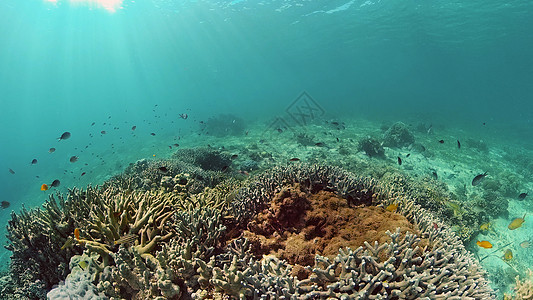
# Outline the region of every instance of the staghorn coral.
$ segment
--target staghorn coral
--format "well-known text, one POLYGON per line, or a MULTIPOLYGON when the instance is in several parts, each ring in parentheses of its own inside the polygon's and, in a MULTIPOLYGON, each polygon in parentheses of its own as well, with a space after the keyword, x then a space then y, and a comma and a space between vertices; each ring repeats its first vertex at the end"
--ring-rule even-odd
POLYGON ((529 269, 527 272, 527 277, 522 280, 520 280, 519 276, 516 276, 516 283, 514 288, 514 292, 511 294, 505 294, 505 300, 528 300, 533 299, 533 271, 529 269))

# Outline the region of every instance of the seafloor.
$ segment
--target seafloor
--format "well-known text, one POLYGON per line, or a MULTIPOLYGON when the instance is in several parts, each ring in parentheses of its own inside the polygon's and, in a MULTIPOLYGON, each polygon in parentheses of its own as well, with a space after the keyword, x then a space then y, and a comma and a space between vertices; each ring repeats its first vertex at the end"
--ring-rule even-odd
POLYGON ((8 224, 9 249, 12 253, 9 271, 2 277, 0 296, 4 299, 36 299, 48 297, 54 299, 115 299, 262 298, 447 299, 486 299, 497 298, 526 299, 532 295, 531 274, 526 273, 533 261, 530 244, 533 235, 528 214, 533 208, 532 194, 520 201, 519 194, 533 190, 533 152, 488 134, 419 122, 373 122, 362 120, 316 119, 304 126, 285 126, 267 122, 245 124, 212 118, 202 124, 197 133, 181 137, 179 145, 156 157, 148 155, 98 186, 75 186, 62 194, 53 194, 41 209, 15 212, 8 224), (524 223, 512 230, 507 227, 515 219, 524 217, 524 223), (476 241, 489 241, 493 248, 478 247, 476 241), (487 176, 473 186, 473 178, 486 172, 487 176), (516 277, 522 278, 515 291, 516 277))

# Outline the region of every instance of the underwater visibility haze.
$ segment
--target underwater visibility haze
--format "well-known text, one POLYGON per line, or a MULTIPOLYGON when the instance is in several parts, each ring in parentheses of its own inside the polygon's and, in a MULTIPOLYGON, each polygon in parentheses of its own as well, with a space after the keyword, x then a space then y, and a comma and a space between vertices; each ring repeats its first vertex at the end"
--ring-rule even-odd
POLYGON ((0 285, 1 299, 58 298, 78 289, 71 297, 163 298, 270 295, 328 297, 381 295, 408 298, 453 296, 519 299, 532 292, 533 225, 533 1, 502 1, 278 0, 258 1, 96 0, 2 0, 0 4, 0 180, 2 184, 0 216, 0 269, 5 279, 0 285), (359 289, 342 288, 342 273, 333 279, 319 273, 348 257, 379 257, 372 247, 375 236, 346 234, 363 228, 375 230, 378 243, 430 249, 407 259, 414 265, 440 260, 437 253, 459 253, 445 265, 429 263, 435 290, 407 290, 401 285, 368 285, 361 274, 359 289), (269 288, 269 280, 235 282, 229 269, 269 279, 268 264, 275 265, 284 291, 269 288), (468 279, 434 275, 447 268, 468 279), (320 228, 312 221, 327 215, 337 216, 336 220, 324 219, 320 228), (329 203, 338 209, 333 213, 319 203, 329 203), (339 290, 326 290, 336 279, 339 290), (152 280, 143 281, 140 274, 149 274, 152 280), (121 262, 133 271, 124 274, 121 262), (347 246, 355 252, 337 252, 347 246), (440 249, 442 240, 452 246, 440 249))

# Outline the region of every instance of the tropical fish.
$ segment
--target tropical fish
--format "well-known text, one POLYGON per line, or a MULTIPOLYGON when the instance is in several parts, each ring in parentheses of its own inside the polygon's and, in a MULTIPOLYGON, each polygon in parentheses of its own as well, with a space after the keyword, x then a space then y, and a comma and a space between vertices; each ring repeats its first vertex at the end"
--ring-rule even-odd
POLYGON ((229 166, 226 165, 221 168, 221 172, 224 172, 228 170, 229 166))
POLYGON ((184 113, 183 114, 179 114, 179 117, 183 119, 187 119, 188 117, 188 115, 184 113))
POLYGON ((80 238, 80 230, 79 228, 75 228, 74 231, 74 235, 77 241, 78 240, 79 242, 80 238))
POLYGON ((402 165, 402 161, 400 157, 398 155, 397 160, 399 165, 402 165))
POLYGON ((153 136, 157 135, 156 134, 152 132, 151 135, 153 136))
POLYGON ((232 161, 233 160, 238 158, 238 156, 239 155, 235 154, 231 156, 232 161))
POLYGON ((525 218, 526 214, 523 214, 525 215, 521 218, 516 218, 508 225, 508 229, 510 230, 514 230, 522 226, 522 225, 525 221, 525 218))
POLYGON ((457 145, 459 150, 461 147, 461 145, 459 140, 457 140, 457 145))
POLYGON ((73 244, 74 240, 72 237, 68 237, 66 241, 62 247, 61 246, 61 250, 65 250, 64 249, 69 247, 73 244))
POLYGON ((489 222, 485 223, 481 225, 480 226, 480 230, 485 231, 489 230, 491 226, 491 224, 492 223, 489 222))
POLYGON ((41 187, 41 191, 45 191, 49 189, 48 185, 46 184, 42 184, 41 187))
POLYGON ((54 180, 50 186, 55 187, 59 187, 60 185, 60 180, 56 179, 57 180, 54 180))
POLYGON ((9 167, 9 171, 11 174, 15 174, 15 171, 10 168, 9 167))
POLYGON ((476 186, 477 185, 487 176, 487 172, 485 172, 485 173, 477 175, 477 177, 476 175, 472 181, 472 186, 476 186))
POLYGON ((106 131, 102 130, 101 133, 102 135, 106 134, 106 131))
POLYGON ((71 137, 71 133, 69 132, 64 132, 58 139, 58 141, 65 140, 69 139, 71 137))
POLYGON ((89 262, 85 260, 83 260, 79 262, 78 265, 82 270, 84 270, 89 266, 89 262))
POLYGON ((443 141, 442 139, 438 141, 439 143, 443 144, 444 143, 444 139, 443 141))
POLYGON ((115 241, 114 242, 115 245, 125 244, 135 242, 133 241, 137 240, 137 237, 139 237, 135 234, 128 234, 126 235, 121 237, 115 241))
POLYGON ((31 162, 31 165, 33 165, 37 164, 38 160, 37 162, 37 159, 33 159, 31 162))
POLYGON ((79 157, 76 156, 72 156, 69 160, 72 164, 73 163, 77 162, 79 157))
POLYGON ((477 244, 480 247, 488 249, 488 248, 492 248, 493 246, 490 242, 486 241, 477 241, 476 245, 477 244))
POLYGON ((297 158, 291 158, 290 161, 298 161, 301 159, 297 158))
POLYGON ((131 130, 134 131, 136 128, 136 126, 132 126, 131 130))
POLYGON ((179 147, 179 144, 176 143, 172 145, 175 147, 179 147))
POLYGON ((158 168, 162 173, 167 173, 168 171, 167 167, 163 166, 158 168))
POLYGON ((315 142, 315 146, 321 147, 325 146, 325 143, 321 142, 317 142, 316 144, 315 142))
POLYGON ((432 177, 436 180, 438 180, 438 175, 436 171, 434 169, 432 172, 432 177))
POLYGON ((55 152, 56 150, 56 148, 52 148, 54 147, 50 148, 48 152, 51 153, 55 152))
POLYGON ((527 248, 531 247, 531 241, 529 240, 528 240, 521 242, 520 245, 522 248, 527 248))
POLYGON ((387 210, 391 212, 395 212, 397 210, 398 206, 398 204, 396 203, 394 203, 389 205, 386 207, 386 211, 387 210))
POLYGON ((504 254, 503 258, 505 261, 509 261, 512 260, 513 256, 513 254, 511 250, 512 249, 507 249, 504 254))
POLYGON ((527 197, 528 193, 522 193, 518 196, 518 200, 522 201, 523 200, 527 197))
POLYGON ((84 176, 86 173, 87 172, 82 172, 80 176, 84 176))
POLYGON ((0 205, 2 208, 3 209, 5 209, 9 207, 10 206, 10 202, 6 201, 2 201, 1 200, 0 205))

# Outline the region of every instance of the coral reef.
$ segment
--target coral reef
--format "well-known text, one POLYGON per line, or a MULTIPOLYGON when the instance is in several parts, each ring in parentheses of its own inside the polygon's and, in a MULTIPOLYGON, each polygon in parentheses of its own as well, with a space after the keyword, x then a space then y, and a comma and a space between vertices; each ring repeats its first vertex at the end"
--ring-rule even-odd
POLYGON ((409 130, 408 126, 401 122, 397 122, 390 127, 384 134, 383 143, 384 146, 397 148, 402 147, 407 147, 415 142, 415 138, 413 134, 409 130))
POLYGON ((358 145, 358 149, 365 152, 369 157, 379 157, 383 158, 385 155, 385 151, 384 149, 381 141, 374 137, 367 136, 359 141, 358 145))

